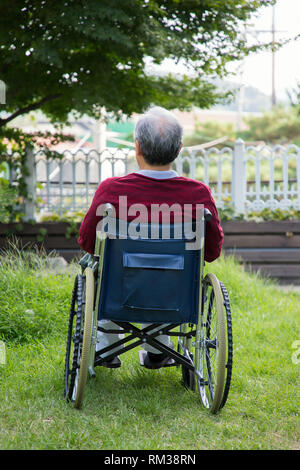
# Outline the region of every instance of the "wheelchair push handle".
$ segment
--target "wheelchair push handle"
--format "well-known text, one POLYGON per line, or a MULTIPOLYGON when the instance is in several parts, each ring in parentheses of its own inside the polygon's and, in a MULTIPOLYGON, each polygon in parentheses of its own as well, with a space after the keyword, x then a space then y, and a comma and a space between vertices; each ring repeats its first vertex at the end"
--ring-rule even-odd
POLYGON ((204 208, 204 218, 206 222, 208 222, 212 219, 212 215, 210 211, 208 210, 210 209, 204 208))

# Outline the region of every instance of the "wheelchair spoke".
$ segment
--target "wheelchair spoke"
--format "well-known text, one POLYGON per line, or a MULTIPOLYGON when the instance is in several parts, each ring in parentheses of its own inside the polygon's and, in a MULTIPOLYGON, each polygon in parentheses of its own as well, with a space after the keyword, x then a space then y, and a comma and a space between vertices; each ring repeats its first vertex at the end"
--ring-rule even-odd
POLYGON ((217 338, 212 339, 214 340, 208 340, 204 341, 206 342, 206 348, 215 349, 217 348, 217 338))

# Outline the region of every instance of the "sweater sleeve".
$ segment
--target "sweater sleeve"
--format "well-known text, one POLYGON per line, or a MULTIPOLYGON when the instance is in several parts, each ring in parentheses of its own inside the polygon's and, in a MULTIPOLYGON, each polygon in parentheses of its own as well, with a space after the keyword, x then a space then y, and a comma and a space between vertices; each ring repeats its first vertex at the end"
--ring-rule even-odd
POLYGON ((224 237, 223 231, 220 222, 217 209, 213 198, 210 190, 207 186, 208 191, 206 200, 204 204, 205 208, 209 209, 212 214, 212 219, 206 223, 205 245, 204 258, 206 262, 212 262, 220 256, 224 237))

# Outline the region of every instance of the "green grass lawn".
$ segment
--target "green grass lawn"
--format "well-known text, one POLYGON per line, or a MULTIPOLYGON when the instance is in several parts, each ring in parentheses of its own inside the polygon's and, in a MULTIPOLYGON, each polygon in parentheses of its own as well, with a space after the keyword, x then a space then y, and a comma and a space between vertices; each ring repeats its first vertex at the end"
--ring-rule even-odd
POLYGON ((299 340, 300 292, 287 292, 255 275, 248 274, 229 257, 206 265, 206 271, 214 272, 226 285, 230 295, 233 321, 234 357, 232 384, 227 404, 218 415, 212 415, 203 408, 197 395, 181 386, 181 369, 169 368, 152 371, 141 368, 136 349, 122 356, 122 368, 115 370, 96 368, 96 378, 87 383, 83 407, 79 412, 64 400, 64 359, 69 306, 76 267, 61 275, 46 274, 42 258, 34 269, 29 266, 33 263, 21 262, 17 257, 0 263, 0 338, 6 345, 6 363, 0 366, 0 449, 77 449, 134 450, 263 449, 299 449, 299 381, 300 363, 292 359, 294 341, 299 340))

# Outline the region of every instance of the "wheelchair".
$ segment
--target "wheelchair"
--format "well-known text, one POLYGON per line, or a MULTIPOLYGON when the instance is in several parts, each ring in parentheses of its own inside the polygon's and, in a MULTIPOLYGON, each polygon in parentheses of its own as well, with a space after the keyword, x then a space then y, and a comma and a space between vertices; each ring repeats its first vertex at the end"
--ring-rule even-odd
MULTIPOLYGON (((173 234, 166 238, 159 235, 156 239, 145 237, 126 237, 120 234, 112 237, 105 231, 97 232, 94 256, 87 254, 79 261, 82 273, 76 276, 72 296, 68 327, 65 363, 65 398, 77 408, 81 408, 88 379, 96 376, 95 368, 134 348, 147 344, 169 357, 168 367, 175 366, 181 370, 181 380, 184 386, 199 394, 201 404, 213 415, 224 407, 229 393, 232 371, 232 329, 230 303, 225 285, 212 273, 204 275, 204 250, 205 226, 211 219, 210 213, 206 208, 201 217, 201 246, 187 250, 188 237, 178 237, 173 234), (122 334, 122 339, 107 347, 96 351, 97 335, 98 330, 110 334, 122 334), (177 345, 169 347, 158 340, 161 334, 177 338, 177 345), (104 330, 97 322, 101 319, 108 319, 119 328, 104 330)), ((143 367, 143 349, 139 353, 140 363, 143 367)))

